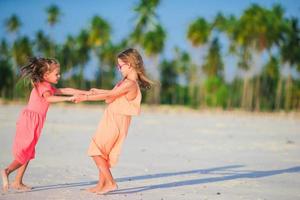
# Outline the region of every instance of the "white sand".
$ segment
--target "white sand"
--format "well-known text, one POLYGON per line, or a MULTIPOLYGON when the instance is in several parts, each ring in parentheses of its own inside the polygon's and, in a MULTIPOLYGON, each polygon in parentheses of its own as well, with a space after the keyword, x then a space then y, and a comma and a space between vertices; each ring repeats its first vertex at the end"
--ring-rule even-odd
MULTIPOLYGON (((157 109, 145 109, 141 116, 134 118, 118 164, 112 171, 120 189, 109 195, 98 195, 86 193, 83 189, 90 187, 97 182, 97 170, 91 159, 86 155, 86 151, 97 124, 103 113, 103 107, 99 106, 69 105, 51 105, 42 135, 36 149, 36 158, 30 164, 24 178, 25 183, 35 188, 29 192, 19 192, 11 190, 8 194, 0 194, 0 199, 23 199, 27 200, 68 199, 95 199, 164 200, 189 199, 193 200, 214 199, 250 199, 291 200, 300 199, 300 120, 299 114, 252 114, 240 112, 191 112, 183 110, 175 112, 166 109, 162 112, 157 109)), ((0 105, 0 168, 5 167, 12 159, 11 151, 17 117, 23 105, 0 105)), ((11 174, 11 181, 15 174, 11 174)))

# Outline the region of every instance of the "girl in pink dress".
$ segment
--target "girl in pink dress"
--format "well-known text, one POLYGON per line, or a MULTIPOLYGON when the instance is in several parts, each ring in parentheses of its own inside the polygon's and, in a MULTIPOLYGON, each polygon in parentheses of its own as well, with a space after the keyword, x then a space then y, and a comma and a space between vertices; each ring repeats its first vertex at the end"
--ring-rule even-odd
POLYGON ((88 151, 88 155, 92 157, 99 170, 99 180, 96 186, 87 190, 94 193, 103 194, 116 189, 117 185, 111 174, 110 168, 116 165, 119 156, 121 151, 122 145, 127 135, 128 129, 129 128, 132 116, 140 114, 140 105, 142 96, 141 94, 140 87, 145 88, 149 88, 152 83, 146 76, 142 58, 136 49, 127 49, 119 54, 117 58, 118 68, 121 71, 123 78, 112 90, 92 89, 91 90, 94 94, 75 96, 75 102, 88 101, 94 101, 105 100, 108 105, 104 112, 104 114, 92 139, 88 151))
POLYGON ((74 101, 74 96, 55 96, 59 95, 89 94, 89 92, 70 88, 61 88, 57 89, 50 84, 57 84, 60 77, 60 65, 55 59, 41 58, 31 58, 28 64, 21 68, 21 74, 23 78, 25 77, 30 79, 33 85, 28 104, 22 111, 17 121, 16 132, 13 144, 13 153, 14 159, 5 169, 1 170, 1 173, 3 185, 3 189, 6 193, 9 187, 9 181, 8 177, 10 173, 18 169, 18 171, 14 181, 10 186, 15 189, 20 190, 24 190, 31 189, 23 183, 23 176, 30 160, 35 157, 35 148, 41 133, 45 121, 48 108, 50 103, 66 101, 74 101))

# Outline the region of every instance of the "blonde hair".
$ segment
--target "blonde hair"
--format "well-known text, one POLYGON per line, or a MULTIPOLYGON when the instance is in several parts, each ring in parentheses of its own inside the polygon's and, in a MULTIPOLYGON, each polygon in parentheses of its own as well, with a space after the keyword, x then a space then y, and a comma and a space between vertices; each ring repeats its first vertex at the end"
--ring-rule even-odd
POLYGON ((138 77, 138 83, 141 88, 146 89, 150 89, 154 82, 147 77, 146 74, 144 64, 141 56, 137 50, 132 48, 129 48, 119 53, 117 57, 126 63, 130 64, 130 66, 134 68, 134 69, 137 73, 138 77))

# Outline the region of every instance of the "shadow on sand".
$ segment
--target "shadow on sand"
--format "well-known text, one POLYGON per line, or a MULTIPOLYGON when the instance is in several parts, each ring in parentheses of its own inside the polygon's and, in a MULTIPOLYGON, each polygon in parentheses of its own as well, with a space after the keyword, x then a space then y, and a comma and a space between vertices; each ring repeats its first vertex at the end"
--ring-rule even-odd
MULTIPOLYGON (((178 180, 181 176, 185 175, 202 174, 207 174, 218 175, 218 177, 202 178, 194 179, 190 180, 178 181, 160 184, 156 184, 138 187, 127 188, 123 189, 116 190, 107 194, 107 195, 114 194, 125 194, 134 193, 151 190, 157 189, 161 189, 186 186, 218 182, 239 179, 254 179, 271 176, 287 173, 300 173, 300 166, 293 167, 285 169, 274 170, 264 171, 253 171, 235 170, 233 169, 244 167, 244 165, 230 165, 226 166, 206 169, 199 169, 187 171, 175 172, 171 172, 152 174, 120 178, 116 178, 116 180, 119 184, 120 182, 133 181, 151 179, 161 178, 174 176, 178 176, 178 180)), ((25 192, 34 192, 46 190, 50 190, 67 188, 80 187, 86 186, 93 185, 97 183, 97 181, 91 181, 87 182, 70 183, 40 186, 35 187, 31 190, 25 192)), ((22 192, 16 192, 19 193, 24 193, 22 192)))

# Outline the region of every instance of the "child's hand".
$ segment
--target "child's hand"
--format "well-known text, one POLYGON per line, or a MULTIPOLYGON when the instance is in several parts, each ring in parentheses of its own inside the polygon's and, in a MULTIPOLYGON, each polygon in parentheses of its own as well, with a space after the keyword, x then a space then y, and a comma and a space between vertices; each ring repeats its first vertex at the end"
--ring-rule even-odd
POLYGON ((75 96, 72 96, 68 98, 68 101, 70 101, 74 103, 75 103, 75 96))
POLYGON ((89 90, 90 91, 86 91, 88 92, 84 94, 88 95, 94 95, 95 93, 96 92, 89 90))
POLYGON ((83 101, 86 101, 87 99, 87 95, 75 95, 74 97, 74 101, 75 103, 79 103, 83 101))
POLYGON ((99 89, 93 88, 92 88, 89 90, 90 94, 94 95, 97 94, 98 90, 99 89))
POLYGON ((80 95, 92 95, 92 93, 89 89, 89 91, 84 91, 83 93, 77 94, 80 95))
POLYGON ((91 95, 99 94, 107 92, 106 91, 106 90, 94 88, 92 88, 89 90, 91 93, 91 95))

